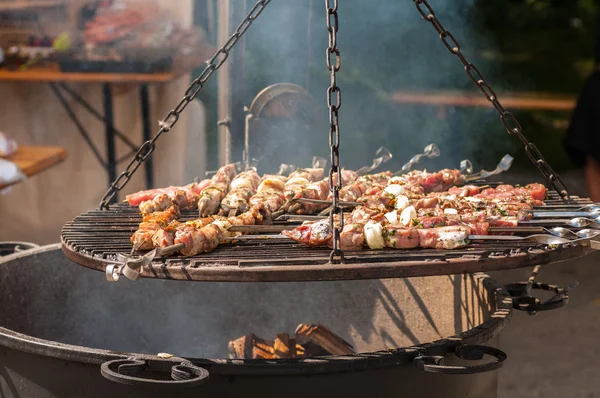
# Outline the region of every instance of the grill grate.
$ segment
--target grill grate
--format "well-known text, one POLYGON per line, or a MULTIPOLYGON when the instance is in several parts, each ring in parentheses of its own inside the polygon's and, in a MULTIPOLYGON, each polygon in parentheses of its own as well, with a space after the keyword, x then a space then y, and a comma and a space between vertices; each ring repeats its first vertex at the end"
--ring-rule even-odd
MULTIPOLYGON (((449 251, 426 249, 401 251, 395 250, 346 252, 346 264, 328 264, 330 250, 308 248, 292 241, 262 239, 249 241, 240 241, 223 245, 213 252, 191 257, 174 256, 155 260, 150 266, 144 269, 143 277, 166 279, 208 281, 301 281, 367 279, 391 278, 481 272, 530 266, 574 258, 587 254, 590 248, 571 245, 554 248, 528 243, 487 241, 483 243, 472 243, 468 248, 449 251)), ((142 220, 137 209, 125 204, 112 205, 111 210, 94 210, 80 215, 63 227, 62 236, 63 251, 72 260, 81 265, 104 271, 107 265, 114 263, 118 253, 129 253, 131 249, 130 237, 142 220)), ((182 212, 182 221, 192 220, 197 217, 197 211, 182 212)), ((575 198, 576 203, 581 205, 592 203, 587 199, 575 198)), ((558 198, 551 196, 549 202, 557 202, 558 198)))

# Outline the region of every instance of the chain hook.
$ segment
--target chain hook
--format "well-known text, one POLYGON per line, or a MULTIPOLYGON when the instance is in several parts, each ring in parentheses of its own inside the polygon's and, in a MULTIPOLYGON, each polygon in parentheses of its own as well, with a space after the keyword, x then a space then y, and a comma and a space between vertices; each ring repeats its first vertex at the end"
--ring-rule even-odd
POLYGON ((502 123, 509 134, 517 137, 524 146, 528 157, 550 184, 555 191, 565 200, 570 200, 567 188, 558 175, 547 162, 537 147, 533 144, 523 135, 521 126, 513 114, 505 110, 493 89, 485 80, 483 76, 474 64, 470 63, 461 51, 461 46, 451 32, 446 29, 436 15, 433 9, 427 0, 412 0, 423 19, 431 23, 434 28, 439 35, 442 42, 452 55, 457 56, 464 66, 465 71, 471 80, 475 83, 482 93, 494 107, 500 115, 502 123))
POLYGON ((344 263, 345 259, 340 242, 341 233, 344 227, 344 215, 339 203, 339 193, 342 188, 343 183, 342 178, 342 172, 339 160, 339 152, 340 136, 338 118, 338 114, 342 101, 341 89, 337 85, 336 73, 341 69, 341 57, 339 49, 337 47, 337 34, 339 26, 338 11, 338 0, 325 0, 326 18, 326 26, 328 33, 328 46, 326 52, 326 66, 330 73, 330 85, 327 89, 327 104, 329 116, 329 136, 330 154, 331 162, 329 174, 329 188, 332 195, 332 204, 329 216, 329 221, 333 239, 333 246, 330 256, 330 263, 344 263))

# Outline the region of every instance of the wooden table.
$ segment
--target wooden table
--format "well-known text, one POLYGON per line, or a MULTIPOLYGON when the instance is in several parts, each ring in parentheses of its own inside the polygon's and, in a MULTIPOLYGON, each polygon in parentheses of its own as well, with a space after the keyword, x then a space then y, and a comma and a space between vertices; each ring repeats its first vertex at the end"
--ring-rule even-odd
MULTIPOLYGON (((62 162, 67 156, 67 152, 63 147, 40 146, 21 146, 15 153, 5 158, 5 159, 14 163, 20 168, 27 177, 30 177, 39 173, 62 162)), ((18 181, 12 184, 0 184, 0 190, 4 189, 19 182, 18 181)))
POLYGON ((172 73, 142 74, 134 74, 126 73, 122 74, 104 73, 66 73, 62 72, 56 67, 50 68, 33 68, 26 70, 17 70, 13 71, 5 69, 0 69, 0 81, 35 82, 49 83, 68 82, 99 83, 163 83, 168 82, 174 79, 176 75, 172 73))
MULTIPOLYGON (((460 91, 397 91, 391 94, 390 98, 393 102, 407 104, 415 104, 437 106, 478 107, 494 107, 480 92, 460 91)), ((572 111, 576 104, 576 98, 569 96, 559 96, 542 93, 521 93, 515 94, 507 93, 499 96, 503 106, 507 109, 543 110, 554 111, 572 111)))
MULTIPOLYGON (((131 83, 139 86, 139 94, 142 122, 142 138, 143 142, 151 140, 152 126, 150 118, 148 85, 152 83, 160 84, 168 82, 178 77, 177 73, 136 74, 88 73, 62 73, 57 66, 50 68, 32 68, 28 70, 20 70, 12 71, 0 68, 0 81, 13 82, 48 83, 53 92, 100 163, 106 169, 110 186, 117 178, 117 163, 121 160, 130 160, 142 144, 135 144, 114 127, 112 84, 131 83), (93 116, 105 124, 105 138, 106 160, 101 156, 101 151, 96 148, 84 124, 80 121, 64 94, 68 95, 75 101, 81 105, 93 116), (103 100, 103 112, 98 111, 73 89, 68 85, 73 82, 98 84, 102 84, 103 100), (132 150, 120 159, 117 158, 116 143, 116 138, 120 139, 132 150)), ((148 189, 153 188, 154 180, 152 156, 145 161, 146 185, 148 189)), ((117 195, 114 200, 118 200, 117 195)))

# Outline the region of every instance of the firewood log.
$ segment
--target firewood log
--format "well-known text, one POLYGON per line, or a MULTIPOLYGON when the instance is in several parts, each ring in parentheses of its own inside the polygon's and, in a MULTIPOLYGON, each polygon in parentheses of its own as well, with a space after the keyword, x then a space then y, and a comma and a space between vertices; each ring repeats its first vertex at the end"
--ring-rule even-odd
POLYGON ((297 343, 304 347, 311 356, 320 356, 318 348, 320 348, 331 355, 346 355, 355 353, 353 346, 338 336, 322 325, 315 325, 301 324, 296 328, 295 335, 295 339, 297 343))

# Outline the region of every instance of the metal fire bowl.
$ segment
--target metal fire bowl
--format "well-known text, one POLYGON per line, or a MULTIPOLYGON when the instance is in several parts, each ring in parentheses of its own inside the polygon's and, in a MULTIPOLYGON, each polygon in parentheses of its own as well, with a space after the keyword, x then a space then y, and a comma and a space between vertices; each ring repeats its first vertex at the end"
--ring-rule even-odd
MULTIPOLYGON (((328 264, 330 250, 308 248, 290 241, 264 239, 225 244, 213 252, 193 257, 174 256, 155 260, 143 270, 141 277, 190 281, 253 282, 294 282, 399 278, 484 272, 511 269, 567 260, 583 256, 589 253, 592 249, 573 244, 553 247, 528 243, 498 242, 473 243, 465 249, 451 251, 423 249, 401 251, 394 250, 346 252, 346 264, 328 264)), ((109 210, 96 210, 83 214, 64 226, 61 238, 63 252, 71 260, 83 266, 105 272, 107 266, 116 263, 118 254, 129 253, 131 249, 129 238, 142 220, 136 208, 120 203, 109 210)), ((192 211, 182 214, 183 221, 196 218, 198 213, 192 211)))

